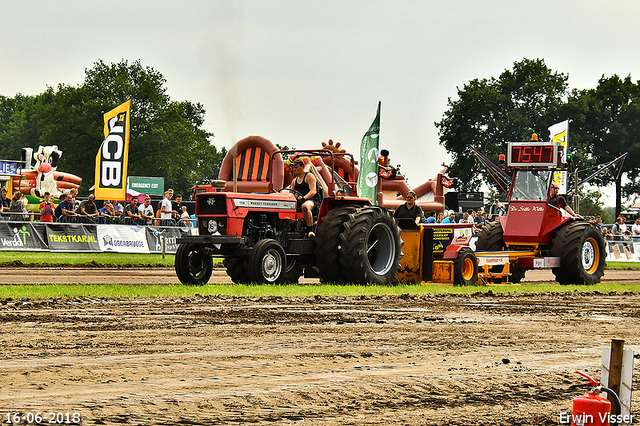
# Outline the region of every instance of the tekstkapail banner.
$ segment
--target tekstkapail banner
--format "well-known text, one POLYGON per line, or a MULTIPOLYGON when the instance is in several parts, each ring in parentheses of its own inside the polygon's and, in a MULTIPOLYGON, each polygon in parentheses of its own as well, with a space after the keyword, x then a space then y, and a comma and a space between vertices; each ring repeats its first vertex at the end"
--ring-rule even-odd
MULTIPOLYGON (((569 125, 569 121, 565 119, 565 121, 555 124, 549 127, 550 137, 550 142, 559 142, 564 149, 563 150, 562 161, 565 162, 568 148, 569 125)), ((554 183, 557 183, 560 187, 559 193, 566 194, 567 190, 567 174, 566 170, 561 172, 554 172, 554 183)))
POLYGON ((373 204, 377 204, 376 200, 378 177, 378 155, 379 141, 380 119, 381 102, 379 102, 375 119, 369 129, 365 134, 362 140, 360 148, 360 168, 357 185, 357 190, 360 197, 368 198, 372 200, 373 204))
POLYGON ((55 224, 47 224, 46 229, 46 234, 48 246, 50 251, 83 252, 100 252, 100 246, 97 239, 96 225, 72 225, 53 223, 55 224))
POLYGON ((113 199, 122 200, 126 199, 126 190, 128 159, 128 154, 130 134, 130 100, 104 114, 104 130, 105 138, 96 156, 95 177, 95 193, 96 199, 113 199))

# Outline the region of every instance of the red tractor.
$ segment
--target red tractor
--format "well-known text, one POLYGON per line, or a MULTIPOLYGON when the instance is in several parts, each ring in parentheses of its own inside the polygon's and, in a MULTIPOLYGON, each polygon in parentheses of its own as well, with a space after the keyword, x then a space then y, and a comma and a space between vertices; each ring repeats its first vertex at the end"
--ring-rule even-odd
MULTIPOLYGON (((332 167, 334 153, 330 150, 312 150, 308 151, 278 151, 273 153, 264 170, 276 163, 282 164, 281 153, 303 156, 307 160, 306 169, 316 176, 319 190, 323 196, 314 227, 316 238, 310 238, 301 213, 296 210, 295 190, 285 189, 274 190, 273 172, 266 193, 225 191, 221 188, 195 194, 196 212, 199 235, 178 238, 179 247, 175 257, 175 269, 180 282, 187 284, 207 284, 213 269, 212 257, 221 257, 228 274, 235 283, 268 283, 297 282, 300 276, 319 277, 327 282, 374 283, 392 283, 396 278, 400 263, 402 247, 401 232, 389 211, 371 204, 370 200, 356 196, 355 183, 337 179, 332 167), (321 161, 323 157, 330 157, 329 161, 321 161)), ((238 174, 256 177, 258 165, 250 172, 244 167, 250 162, 238 157, 238 174)), ((349 157, 353 166, 353 156, 342 154, 349 157)))
MULTIPOLYGON (((551 187, 554 182, 554 173, 567 169, 561 162, 561 144, 550 142, 513 142, 508 144, 506 170, 514 172, 508 197, 509 204, 507 216, 499 216, 499 221, 488 224, 480 231, 476 244, 477 256, 482 267, 483 259, 491 259, 492 255, 508 257, 510 269, 509 282, 520 282, 529 268, 551 268, 559 284, 585 284, 598 283, 603 275, 606 257, 604 239, 598 227, 577 216, 572 216, 562 209, 549 204, 551 187)), ((501 267, 492 265, 493 271, 501 267)))

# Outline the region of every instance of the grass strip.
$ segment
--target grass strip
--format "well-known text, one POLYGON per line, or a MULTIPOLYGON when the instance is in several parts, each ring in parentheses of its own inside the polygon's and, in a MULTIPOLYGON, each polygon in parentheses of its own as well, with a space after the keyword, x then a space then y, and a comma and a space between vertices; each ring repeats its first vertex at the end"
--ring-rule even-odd
POLYGON ((115 299, 162 299, 212 297, 212 296, 246 298, 274 297, 293 298, 331 297, 386 296, 452 294, 467 295, 481 293, 489 295, 509 294, 576 293, 633 293, 640 292, 640 284, 629 284, 603 283, 605 284, 587 285, 531 284, 504 286, 448 286, 401 284, 393 286, 377 286, 316 284, 294 285, 246 285, 214 284, 202 286, 187 286, 179 284, 169 285, 123 285, 119 284, 103 285, 16 285, 0 286, 0 300, 20 300, 25 299, 40 300, 83 297, 115 299))
POLYGON ((3 252, 0 252, 0 263, 5 265, 14 262, 18 262, 24 265, 57 264, 62 265, 75 265, 94 264, 124 266, 173 266, 175 255, 167 255, 163 259, 161 254, 148 254, 114 253, 107 252, 95 253, 77 253, 55 252, 3 252))

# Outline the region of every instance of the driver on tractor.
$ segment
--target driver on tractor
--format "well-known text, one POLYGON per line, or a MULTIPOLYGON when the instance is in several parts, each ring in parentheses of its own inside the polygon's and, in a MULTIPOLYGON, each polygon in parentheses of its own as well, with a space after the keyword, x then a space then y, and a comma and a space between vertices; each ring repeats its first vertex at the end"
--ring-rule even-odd
POLYGON ((291 183, 291 189, 297 191, 296 197, 298 204, 298 208, 303 214, 306 225, 309 231, 309 237, 316 236, 313 232, 313 211, 318 212, 321 201, 317 189, 317 178, 311 173, 304 171, 304 161, 300 158, 296 158, 292 163, 292 170, 294 177, 291 183))
POLYGON ((560 187, 557 183, 553 182, 550 189, 550 193, 549 200, 548 204, 557 208, 561 208, 563 209, 572 216, 577 216, 571 207, 567 203, 563 197, 558 195, 560 187))

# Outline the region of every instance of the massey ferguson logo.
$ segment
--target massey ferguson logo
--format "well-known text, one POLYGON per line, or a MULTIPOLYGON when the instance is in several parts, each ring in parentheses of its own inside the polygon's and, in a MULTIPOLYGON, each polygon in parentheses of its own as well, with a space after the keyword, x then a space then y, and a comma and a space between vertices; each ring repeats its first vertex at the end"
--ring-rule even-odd
POLYGON ((107 188, 119 189, 123 188, 123 181, 122 176, 124 156, 126 125, 126 112, 122 112, 108 121, 109 130, 109 134, 103 143, 100 151, 101 157, 100 182, 102 187, 107 188))
POLYGON ((216 203, 215 199, 213 198, 208 198, 207 200, 207 204, 210 206, 214 206, 216 203))

